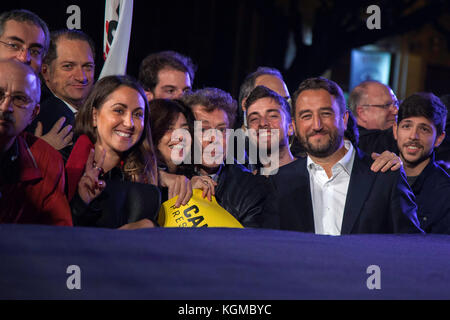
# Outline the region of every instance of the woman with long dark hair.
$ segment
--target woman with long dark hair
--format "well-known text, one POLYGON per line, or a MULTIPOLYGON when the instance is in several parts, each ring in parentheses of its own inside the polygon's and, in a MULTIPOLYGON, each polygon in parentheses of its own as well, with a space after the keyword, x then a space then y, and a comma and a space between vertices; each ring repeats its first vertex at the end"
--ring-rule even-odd
MULTIPOLYGON (((145 185, 158 185, 158 177, 156 159, 151 134, 147 99, 141 86, 132 78, 128 76, 108 76, 98 81, 82 107, 76 116, 75 135, 79 137, 68 160, 66 167, 68 178, 68 195, 71 202, 73 220, 75 225, 110 227, 121 227, 125 229, 130 229, 154 226, 155 217, 138 215, 133 221, 120 216, 121 212, 105 213, 116 208, 105 209, 108 203, 113 203, 125 195, 127 190, 133 188, 133 195, 140 192, 145 194, 141 198, 148 201, 148 194, 154 194, 155 188, 145 189, 145 185), (116 187, 108 196, 103 193, 108 183, 114 185, 116 181, 124 182, 123 187, 116 187), (105 214, 115 216, 106 218, 105 214)), ((140 211, 145 212, 146 208, 141 206, 140 211)), ((136 204, 130 206, 135 208, 136 204)))
MULTIPOLYGON (((193 139, 194 125, 194 117, 189 107, 179 100, 155 99, 149 102, 151 127, 153 142, 155 146, 157 162, 159 170, 166 173, 179 175, 188 177, 191 181, 191 188, 203 189, 203 196, 211 200, 211 196, 214 195, 214 188, 217 184, 209 176, 201 177, 195 175, 194 168, 193 154, 195 140, 193 139)), ((172 198, 171 194, 166 195, 163 191, 163 201, 172 198)))

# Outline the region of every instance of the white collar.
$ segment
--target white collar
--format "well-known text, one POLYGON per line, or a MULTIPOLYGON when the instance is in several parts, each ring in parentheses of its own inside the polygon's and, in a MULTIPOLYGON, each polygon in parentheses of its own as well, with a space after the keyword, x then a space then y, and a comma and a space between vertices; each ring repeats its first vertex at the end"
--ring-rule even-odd
MULTIPOLYGON (((347 151, 345 155, 333 166, 333 168, 338 165, 342 166, 349 176, 351 173, 354 160, 355 150, 352 144, 349 140, 344 139, 344 146, 347 151)), ((311 159, 309 155, 307 157, 307 167, 308 169, 321 168, 321 166, 317 164, 311 159)))

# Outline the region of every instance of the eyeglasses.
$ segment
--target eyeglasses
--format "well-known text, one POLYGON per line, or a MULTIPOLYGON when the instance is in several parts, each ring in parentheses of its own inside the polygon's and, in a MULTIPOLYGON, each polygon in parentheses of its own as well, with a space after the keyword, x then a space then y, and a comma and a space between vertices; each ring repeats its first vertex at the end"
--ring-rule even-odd
POLYGON ((365 104, 360 106, 370 106, 384 109, 388 109, 392 106, 395 106, 393 107, 398 108, 399 104, 398 100, 394 100, 396 101, 388 102, 390 103, 380 105, 376 104, 365 104))
POLYGON ((20 42, 16 41, 10 41, 6 42, 0 40, 0 43, 6 47, 9 51, 14 52, 21 52, 28 51, 32 57, 37 58, 38 58, 42 57, 43 51, 44 51, 42 47, 36 47, 26 48, 24 44, 20 42))
POLYGON ((0 104, 3 104, 6 99, 9 95, 13 104, 14 105, 21 108, 25 108, 33 102, 34 100, 25 95, 21 94, 13 94, 15 95, 8 94, 2 89, 0 89, 0 104))

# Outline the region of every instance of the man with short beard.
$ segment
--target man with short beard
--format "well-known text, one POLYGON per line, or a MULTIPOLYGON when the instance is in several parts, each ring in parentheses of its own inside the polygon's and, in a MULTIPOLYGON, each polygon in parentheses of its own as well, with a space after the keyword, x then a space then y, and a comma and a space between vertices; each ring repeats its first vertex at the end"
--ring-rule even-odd
POLYGON ((450 234, 450 192, 450 177, 442 168, 435 163, 434 150, 441 144, 445 137, 444 127, 446 122, 447 109, 440 99, 431 93, 416 93, 404 100, 399 108, 398 123, 394 124, 393 130, 394 136, 397 142, 407 179, 415 195, 418 208, 418 218, 423 230, 429 233, 439 233, 450 234))
POLYGON ((272 188, 272 198, 267 201, 263 226, 273 228, 330 235, 369 233, 411 233, 424 232, 419 228, 413 194, 407 183, 403 170, 380 172, 371 171, 372 159, 361 151, 349 141, 343 139, 348 119, 344 97, 341 89, 335 82, 319 77, 303 81, 293 96, 293 123, 296 134, 306 151, 308 157, 299 159, 280 168, 277 175, 269 177, 272 188))
POLYGON ((292 154, 289 147, 289 138, 294 132, 291 120, 290 107, 287 101, 274 91, 264 86, 257 86, 250 94, 247 98, 244 105, 246 112, 246 118, 248 134, 253 151, 257 148, 259 157, 263 157, 262 168, 257 168, 253 173, 261 173, 265 175, 276 174, 279 167, 288 164, 296 159, 292 154), (266 152, 261 151, 266 150, 266 152))

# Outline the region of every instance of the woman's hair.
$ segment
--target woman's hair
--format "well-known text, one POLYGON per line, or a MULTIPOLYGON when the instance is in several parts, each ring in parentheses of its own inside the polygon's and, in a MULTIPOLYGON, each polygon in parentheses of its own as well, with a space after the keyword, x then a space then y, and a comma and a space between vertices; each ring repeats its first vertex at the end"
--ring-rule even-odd
POLYGON ((134 146, 124 153, 122 158, 124 171, 126 179, 135 182, 148 183, 158 185, 155 151, 152 140, 150 127, 148 102, 144 91, 135 79, 129 76, 116 76, 108 76, 103 78, 96 83, 83 105, 79 110, 76 118, 75 129, 75 135, 79 135, 86 134, 95 145, 97 138, 97 130, 93 126, 93 112, 94 108, 99 110, 107 99, 114 91, 123 86, 136 90, 143 99, 145 103, 144 122, 143 132, 139 140, 134 146))
POLYGON ((181 101, 176 99, 172 100, 164 99, 155 99, 150 101, 149 102, 149 108, 151 112, 150 123, 153 141, 155 147, 157 160, 160 165, 167 165, 163 157, 160 153, 157 146, 163 137, 170 128, 177 120, 179 115, 183 114, 187 121, 189 134, 191 135, 192 141, 188 154, 185 156, 191 158, 187 162, 177 166, 177 173, 181 174, 190 175, 193 171, 192 158, 192 154, 194 139, 193 141, 194 123, 195 119, 189 107, 188 107, 181 101))

